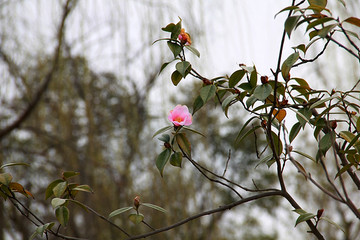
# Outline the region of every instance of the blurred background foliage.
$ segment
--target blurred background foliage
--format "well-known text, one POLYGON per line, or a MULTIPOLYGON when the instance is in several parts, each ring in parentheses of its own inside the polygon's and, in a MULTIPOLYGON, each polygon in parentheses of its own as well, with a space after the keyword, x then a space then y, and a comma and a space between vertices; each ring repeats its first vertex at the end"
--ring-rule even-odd
MULTIPOLYGON (((182 169, 169 168, 162 179, 153 162, 161 149, 161 142, 151 137, 157 129, 168 124, 166 120, 167 112, 179 103, 191 106, 196 93, 191 96, 184 92, 190 88, 199 89, 201 83, 185 83, 175 91, 171 86, 169 73, 158 74, 161 64, 172 57, 164 46, 151 46, 152 41, 161 37, 160 28, 182 16, 195 45, 203 53, 210 52, 208 28, 212 27, 209 13, 218 19, 227 14, 226 5, 240 6, 235 1, 225 4, 221 1, 152 1, 130 0, 112 1, 76 1, 66 25, 59 67, 55 73, 47 91, 29 118, 17 129, 0 141, 0 165, 9 162, 27 162, 31 167, 16 167, 11 170, 12 175, 35 196, 35 200, 20 198, 36 213, 48 221, 55 221, 55 216, 49 200, 45 200, 45 189, 52 180, 60 177, 62 171, 79 171, 77 182, 91 186, 95 194, 79 194, 78 199, 105 216, 115 209, 131 205, 134 197, 138 194, 144 202, 154 203, 168 210, 168 215, 144 209, 145 220, 156 229, 174 223, 193 214, 231 202, 237 198, 228 189, 208 181, 185 161, 182 169)), ((38 89, 53 63, 54 41, 64 1, 19 1, 0 1, 0 73, 0 125, 3 129, 23 111, 38 89)), ((276 180, 274 172, 265 166, 255 167, 259 160, 256 154, 255 140, 261 152, 264 140, 254 135, 238 146, 232 145, 237 133, 232 126, 240 128, 244 119, 242 109, 234 107, 229 121, 223 116, 222 109, 211 102, 194 115, 194 127, 207 137, 191 136, 195 159, 220 175, 224 172, 226 161, 231 158, 225 176, 252 188, 254 182, 259 186, 272 187, 276 180)), ((266 240, 286 238, 287 232, 277 225, 276 220, 299 236, 300 231, 292 229, 296 216, 277 208, 280 202, 274 197, 243 206, 230 214, 225 212, 200 219, 149 239, 259 239, 266 240)), ((69 226, 64 230, 65 234, 92 239, 115 239, 121 236, 120 232, 77 206, 70 206, 71 214, 69 226)), ((9 219, 0 223, 0 239, 27 239, 35 229, 9 202, 0 201, 0 219, 9 219)), ((132 224, 124 214, 114 218, 114 222, 133 234, 148 231, 146 226, 132 224)), ((333 206, 339 221, 354 229, 338 206, 333 206)), ((205 72, 213 65, 202 58, 193 61, 205 72)), ((326 201, 307 192, 308 188, 300 190, 314 204, 326 201)), ((218 32, 214 32, 214 42, 225 38, 218 32)), ((233 8, 233 12, 240 11, 247 13, 247 9, 233 8)))

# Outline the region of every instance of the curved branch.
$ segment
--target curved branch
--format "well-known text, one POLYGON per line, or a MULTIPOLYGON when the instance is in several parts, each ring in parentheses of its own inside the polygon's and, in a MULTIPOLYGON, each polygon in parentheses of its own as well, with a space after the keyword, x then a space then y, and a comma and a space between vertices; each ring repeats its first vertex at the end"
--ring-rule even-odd
POLYGON ((189 222, 199 218, 207 215, 211 215, 216 213, 225 211, 242 204, 245 203, 259 199, 268 197, 273 196, 283 196, 282 192, 278 190, 274 191, 261 193, 256 195, 245 198, 227 205, 222 206, 218 208, 207 211, 202 212, 185 219, 174 224, 163 228, 161 228, 151 232, 131 237, 126 240, 132 240, 144 238, 163 232, 173 229, 189 222))
POLYGON ((58 41, 57 45, 53 59, 53 64, 48 74, 47 74, 43 83, 37 91, 34 98, 29 104, 22 114, 11 124, 3 129, 0 130, 0 140, 9 134, 13 131, 13 130, 17 128, 28 118, 40 101, 42 97, 46 91, 52 79, 55 72, 58 68, 59 63, 62 44, 64 35, 65 25, 66 20, 69 15, 75 4, 73 4, 73 0, 67 0, 67 1, 63 8, 63 12, 61 21, 58 30, 57 37, 57 41, 58 41))

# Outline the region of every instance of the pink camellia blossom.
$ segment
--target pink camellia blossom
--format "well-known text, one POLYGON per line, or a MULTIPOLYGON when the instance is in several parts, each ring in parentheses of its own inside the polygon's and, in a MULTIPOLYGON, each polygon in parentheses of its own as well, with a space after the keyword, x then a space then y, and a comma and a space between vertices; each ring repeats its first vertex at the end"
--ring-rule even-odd
POLYGON ((192 116, 189 112, 188 107, 184 105, 178 105, 172 110, 171 110, 168 116, 169 121, 170 121, 176 126, 188 126, 192 124, 192 116))

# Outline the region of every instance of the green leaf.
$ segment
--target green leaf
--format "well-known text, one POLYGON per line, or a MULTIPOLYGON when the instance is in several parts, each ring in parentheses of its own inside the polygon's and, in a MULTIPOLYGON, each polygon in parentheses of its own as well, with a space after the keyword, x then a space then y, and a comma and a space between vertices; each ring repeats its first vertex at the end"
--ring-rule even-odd
POLYGON ((251 117, 251 118, 247 120, 240 130, 235 140, 236 143, 240 143, 241 141, 239 140, 244 138, 241 136, 243 136, 247 126, 255 119, 258 119, 255 117, 251 117))
POLYGON ((321 139, 319 143, 319 149, 325 157, 327 151, 332 147, 334 139, 334 133, 332 132, 328 132, 330 133, 326 133, 321 139))
POLYGON ((274 17, 275 19, 277 15, 285 11, 291 11, 299 9, 299 7, 297 6, 290 6, 286 7, 278 12, 274 17))
POLYGON ((315 218, 314 217, 317 215, 310 213, 304 213, 300 215, 297 219, 295 224, 295 228, 299 223, 315 218))
POLYGON ((334 28, 338 26, 338 24, 332 24, 330 25, 329 25, 319 30, 317 34, 319 37, 324 38, 330 33, 333 29, 334 28))
POLYGON ((301 126, 300 122, 298 122, 294 124, 290 131, 289 138, 289 139, 290 144, 295 138, 298 134, 301 128, 301 126))
POLYGON ((111 218, 125 212, 130 211, 128 210, 134 209, 132 206, 130 207, 124 207, 113 211, 109 214, 108 218, 111 218))
POLYGON ((286 19, 285 24, 285 30, 289 38, 290 38, 291 34, 291 33, 297 24, 301 16, 299 15, 293 15, 295 16, 291 16, 286 19))
POLYGON ((138 224, 142 222, 144 218, 144 215, 140 213, 138 214, 130 214, 128 218, 130 218, 128 219, 134 223, 134 224, 138 224))
POLYGON ((172 61, 171 62, 167 62, 163 63, 160 69, 159 74, 169 65, 172 61))
POLYGON ((185 126, 181 127, 184 129, 192 132, 202 136, 203 137, 207 137, 205 135, 198 131, 185 126))
POLYGON ((298 49, 301 50, 305 55, 306 51, 306 48, 304 44, 300 44, 295 47, 291 47, 295 50, 298 49))
POLYGON ((182 154, 180 152, 176 152, 172 154, 170 158, 170 164, 176 167, 181 167, 182 165, 182 154))
POLYGON ((242 69, 243 70, 238 70, 233 73, 232 74, 229 79, 229 88, 232 88, 236 86, 238 82, 242 79, 246 72, 246 71, 242 69))
POLYGON ((181 52, 182 50, 182 47, 178 44, 171 41, 168 41, 167 43, 169 48, 173 54, 174 56, 175 59, 181 52))
POLYGON ((187 138, 185 133, 179 133, 174 137, 176 137, 176 141, 177 143, 180 148, 184 153, 186 155, 190 158, 191 158, 191 144, 187 138))
POLYGON ((163 134, 159 139, 158 137, 159 140, 165 143, 169 143, 170 141, 170 135, 168 134, 163 134))
POLYGON ((200 52, 195 48, 189 45, 185 45, 185 47, 189 50, 195 55, 200 58, 200 52))
POLYGON ((253 70, 250 75, 250 83, 253 89, 254 88, 257 86, 257 71, 254 65, 253 70))
POLYGON ((69 171, 64 172, 62 174, 63 178, 68 179, 66 178, 70 178, 76 176, 80 174, 79 172, 69 171))
POLYGON ((55 210, 55 214, 57 219, 61 225, 66 226, 69 220, 69 213, 70 215, 69 209, 65 206, 61 206, 59 207, 55 210))
POLYGON ((181 28, 181 18, 180 20, 172 29, 171 34, 171 38, 175 40, 177 39, 179 34, 180 34, 181 28))
POLYGON ((305 108, 298 110, 296 113, 296 117, 300 123, 303 128, 307 122, 308 124, 309 122, 309 120, 312 115, 312 114, 311 110, 307 108, 305 108))
POLYGON ((273 159, 273 154, 270 154, 262 158, 259 162, 255 167, 256 168, 260 165, 264 163, 266 163, 272 159, 273 159))
POLYGON ((313 161, 313 162, 317 162, 316 161, 314 158, 307 154, 303 152, 296 150, 292 150, 292 152, 294 152, 313 161))
MULTIPOLYGON (((280 156, 281 155, 283 150, 283 146, 282 141, 281 141, 279 136, 275 133, 272 130, 271 134, 274 146, 274 151, 277 156, 280 156)), ((269 138, 267 139, 269 146, 271 146, 270 144, 270 140, 269 138)))
POLYGON ((179 73, 176 69, 172 74, 171 77, 172 82, 176 87, 182 79, 183 77, 180 72, 179 73))
POLYGON ((64 182, 64 180, 60 179, 56 179, 58 180, 55 180, 49 184, 46 190, 45 195, 45 199, 47 199, 53 195, 54 194, 53 189, 56 186, 61 182, 64 182))
POLYGON ((339 225, 330 219, 326 217, 321 217, 320 220, 324 220, 336 227, 336 228, 340 230, 344 233, 345 233, 345 230, 339 225))
POLYGON ((91 186, 85 185, 80 185, 72 189, 74 191, 81 191, 91 193, 93 193, 93 190, 89 187, 91 186))
POLYGON ((346 19, 342 22, 346 22, 354 25, 358 27, 360 27, 360 19, 355 17, 350 17, 346 19))
POLYGON ((6 186, 9 186, 10 182, 11 184, 12 179, 12 175, 8 173, 1 173, 0 176, 0 183, 6 186))
POLYGON ((162 30, 168 32, 172 32, 175 27, 175 24, 173 23, 168 24, 166 27, 161 28, 162 30))
POLYGON ((260 85, 255 88, 253 95, 254 96, 259 100, 263 101, 271 94, 272 90, 272 88, 270 84, 262 84, 264 85, 260 85))
POLYGON ((142 203, 141 205, 151 208, 156 209, 154 210, 160 211, 164 213, 168 213, 166 212, 168 211, 163 208, 153 204, 149 203, 142 203))
POLYGON ((53 188, 53 192, 56 198, 57 197, 61 197, 63 193, 64 193, 66 189, 68 184, 67 183, 66 181, 63 181, 59 183, 53 188))
POLYGON ((252 95, 247 99, 246 104, 247 107, 250 107, 259 99, 253 95, 252 95))
POLYGON ((35 232, 30 236, 29 240, 30 240, 34 239, 38 234, 39 236, 40 234, 41 238, 46 230, 51 230, 51 229, 54 225, 55 223, 53 222, 49 222, 51 223, 47 223, 36 228, 35 232))
POLYGON ((316 20, 312 22, 307 26, 306 31, 307 31, 312 28, 318 25, 323 24, 332 20, 334 20, 333 18, 329 17, 323 17, 325 18, 321 18, 316 20))
POLYGON ((1 166, 0 165, 0 170, 6 167, 15 166, 31 166, 29 164, 20 162, 21 163, 8 163, 1 166))
POLYGON ((188 72, 191 68, 191 64, 187 61, 183 61, 176 64, 176 69, 182 76, 183 77, 185 78, 188 72))
POLYGON ((171 149, 167 148, 161 152, 158 156, 156 160, 156 165, 158 169, 160 172, 161 176, 163 176, 163 171, 166 164, 169 159, 171 153, 171 149))
POLYGON ((308 1, 311 7, 312 6, 317 6, 323 8, 325 8, 327 4, 327 0, 308 0, 308 1))
POLYGON ((52 207, 55 209, 60 206, 66 203, 67 200, 65 199, 57 198, 53 198, 51 202, 52 207))
POLYGON ((236 99, 237 95, 233 94, 235 95, 231 95, 226 98, 222 103, 222 108, 224 112, 226 117, 228 118, 228 109, 231 105, 232 101, 236 99))
POLYGON ((299 57, 299 53, 297 52, 293 53, 283 62, 283 63, 281 67, 281 72, 284 79, 287 79, 291 68, 298 59, 299 57))
POLYGON ((169 130, 173 128, 172 126, 167 126, 165 127, 160 129, 156 132, 155 133, 152 137, 153 138, 158 135, 169 130))
POLYGON ((335 179, 345 172, 354 165, 352 164, 348 164, 346 165, 338 171, 338 172, 335 177, 335 179))
POLYGON ((248 136, 253 133, 259 128, 262 126, 256 126, 252 128, 242 135, 240 135, 240 132, 238 135, 235 141, 236 144, 238 145, 248 136))
POLYGON ((202 96, 198 96, 195 100, 193 106, 193 111, 192 115, 196 114, 194 113, 197 112, 204 104, 204 103, 201 97, 202 96))
POLYGON ((333 96, 317 101, 310 106, 310 110, 311 109, 315 108, 323 104, 324 103, 329 101, 335 98, 337 98, 337 96, 333 95, 333 96))
POLYGON ((347 151, 348 150, 353 146, 354 146, 358 153, 359 152, 360 154, 360 141, 358 140, 360 136, 360 133, 356 135, 348 131, 342 131, 339 133, 341 137, 345 139, 349 144, 345 150, 347 151))
POLYGON ((209 100, 215 96, 216 92, 216 87, 213 85, 207 85, 202 88, 201 88, 200 92, 200 96, 203 102, 205 103, 209 100))

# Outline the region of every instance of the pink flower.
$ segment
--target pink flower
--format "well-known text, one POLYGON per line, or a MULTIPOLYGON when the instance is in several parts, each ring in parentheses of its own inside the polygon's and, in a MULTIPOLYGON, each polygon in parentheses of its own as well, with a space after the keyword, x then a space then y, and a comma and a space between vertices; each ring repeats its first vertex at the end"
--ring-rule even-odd
POLYGON ((187 106, 183 105, 178 105, 172 110, 171 110, 168 116, 169 121, 170 121, 176 126, 188 126, 192 124, 192 115, 190 114, 188 109, 187 106))

